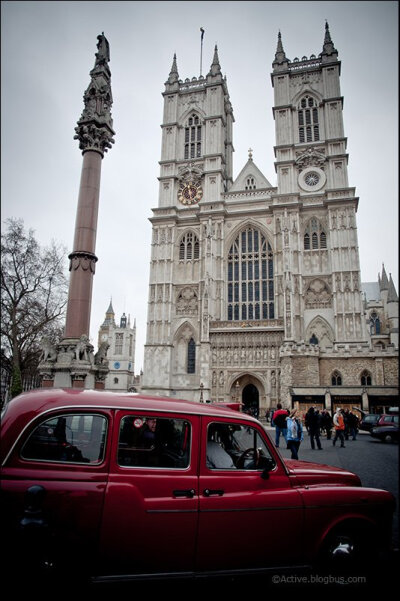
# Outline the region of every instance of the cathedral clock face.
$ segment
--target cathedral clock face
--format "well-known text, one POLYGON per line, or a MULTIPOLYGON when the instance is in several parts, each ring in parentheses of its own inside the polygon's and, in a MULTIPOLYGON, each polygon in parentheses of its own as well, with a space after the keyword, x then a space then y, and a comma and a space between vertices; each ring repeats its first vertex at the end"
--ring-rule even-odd
POLYGON ((178 193, 178 198, 181 203, 185 205, 192 205, 198 203, 201 199, 203 194, 202 187, 198 183, 192 182, 186 182, 181 184, 178 193))

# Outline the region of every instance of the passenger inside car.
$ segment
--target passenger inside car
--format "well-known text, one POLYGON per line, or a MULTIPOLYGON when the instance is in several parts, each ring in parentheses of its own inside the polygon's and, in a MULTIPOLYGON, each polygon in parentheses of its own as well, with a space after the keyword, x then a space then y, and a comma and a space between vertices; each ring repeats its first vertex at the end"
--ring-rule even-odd
POLYGON ((126 416, 121 421, 118 451, 118 461, 121 466, 175 468, 184 468, 188 466, 190 453, 190 424, 184 420, 168 419, 151 416, 126 416))

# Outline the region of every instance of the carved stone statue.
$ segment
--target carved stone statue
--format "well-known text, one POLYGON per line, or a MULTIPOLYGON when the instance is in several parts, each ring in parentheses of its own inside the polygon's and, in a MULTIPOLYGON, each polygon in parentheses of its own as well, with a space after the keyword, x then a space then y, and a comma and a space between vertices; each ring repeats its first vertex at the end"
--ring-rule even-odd
POLYGON ((42 350, 40 361, 46 362, 47 361, 56 361, 57 357, 57 349, 54 344, 52 344, 48 338, 44 337, 41 341, 40 345, 42 350))
POLYGON ((84 361, 88 361, 89 360, 88 355, 88 347, 89 341, 87 336, 86 335, 82 335, 79 340, 75 348, 75 359, 79 361, 84 360, 84 361))
POLYGON ((110 345, 106 342, 102 342, 99 348, 97 353, 95 355, 94 362, 95 360, 95 365, 101 365, 105 362, 108 350, 110 345))
POLYGON ((110 62, 110 53, 108 40, 104 37, 104 31, 102 34, 97 36, 98 43, 97 44, 98 51, 95 56, 96 56, 96 65, 100 64, 104 64, 104 62, 110 62))

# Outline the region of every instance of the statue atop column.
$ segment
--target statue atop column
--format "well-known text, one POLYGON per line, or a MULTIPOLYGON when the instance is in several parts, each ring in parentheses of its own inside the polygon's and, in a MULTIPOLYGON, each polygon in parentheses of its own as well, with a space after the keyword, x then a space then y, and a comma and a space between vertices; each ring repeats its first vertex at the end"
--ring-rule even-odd
POLYGON ((98 38, 96 58, 94 67, 90 73, 91 79, 90 83, 83 96, 84 104, 84 109, 75 129, 76 134, 73 138, 79 140, 79 148, 84 152, 88 150, 93 150, 100 153, 102 157, 111 148, 114 143, 113 137, 115 133, 113 129, 113 123, 111 115, 111 107, 113 102, 111 90, 111 74, 108 64, 110 59, 109 44, 103 33, 98 38))

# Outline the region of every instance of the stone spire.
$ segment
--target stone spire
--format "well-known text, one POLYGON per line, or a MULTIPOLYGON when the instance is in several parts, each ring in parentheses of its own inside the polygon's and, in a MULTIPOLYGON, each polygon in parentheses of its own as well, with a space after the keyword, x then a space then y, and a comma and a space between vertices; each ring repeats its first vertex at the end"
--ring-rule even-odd
POLYGON ((330 33, 329 28, 328 22, 326 20, 325 27, 325 34, 323 48, 322 52, 320 55, 323 61, 337 60, 338 53, 333 44, 330 33))
POLYGON ((396 302, 398 301, 398 297, 392 278, 391 274, 389 274, 388 294, 387 301, 388 302, 396 302))
POLYGON ((388 290, 389 286, 389 283, 385 269, 384 264, 382 264, 382 276, 380 282, 380 290, 388 290))
POLYGON ((110 303, 105 315, 105 319, 102 325, 102 327, 104 326, 115 325, 115 313, 112 304, 112 299, 111 297, 110 302, 110 303))
POLYGON ((281 33, 279 30, 278 34, 278 38, 277 47, 275 55, 275 59, 272 65, 274 69, 275 70, 279 70, 286 69, 288 66, 288 60, 284 51, 281 37, 281 33))
POLYGON ((113 100, 111 90, 111 73, 108 64, 110 57, 109 44, 103 33, 97 37, 98 41, 97 45, 98 51, 95 55, 96 56, 94 68, 90 72, 91 80, 83 98, 85 106, 75 129, 76 134, 73 138, 79 140, 79 147, 83 153, 90 150, 100 153, 102 158, 114 142, 113 136, 115 135, 113 128, 113 122, 111 116, 111 108, 113 100))
POLYGON ((217 45, 215 45, 213 60, 212 65, 211 63, 210 72, 207 74, 213 76, 222 74, 221 73, 221 69, 219 61, 217 45))
POLYGON ((179 76, 177 66, 176 54, 174 54, 172 66, 169 75, 167 82, 168 84, 172 84, 178 82, 179 78, 179 76))

